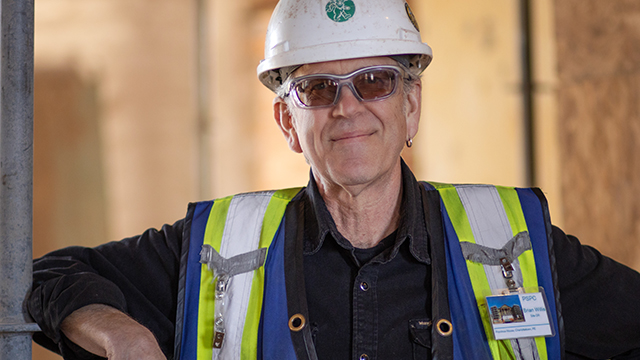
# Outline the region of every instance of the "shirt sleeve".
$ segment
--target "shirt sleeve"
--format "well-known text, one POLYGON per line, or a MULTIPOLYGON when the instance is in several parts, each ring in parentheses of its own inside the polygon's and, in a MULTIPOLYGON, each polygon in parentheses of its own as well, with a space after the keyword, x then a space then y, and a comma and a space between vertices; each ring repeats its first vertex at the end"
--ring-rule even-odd
POLYGON ((564 322, 567 359, 636 359, 640 358, 640 294, 640 274, 633 270, 605 256, 590 246, 581 245, 577 238, 567 235, 555 226, 552 232, 557 265, 558 281, 560 292, 560 300, 564 322))
POLYGON ((156 336, 163 352, 171 359, 174 342, 174 328, 177 303, 179 265, 185 220, 181 220, 172 225, 165 225, 161 230, 151 229, 138 236, 104 244, 94 248, 70 247, 52 252, 34 261, 33 286, 27 305, 29 312, 43 332, 34 334, 34 340, 49 349, 59 352, 67 359, 100 359, 80 348, 64 337, 60 330, 60 323, 73 311, 90 304, 105 304, 125 312, 150 330, 156 336))

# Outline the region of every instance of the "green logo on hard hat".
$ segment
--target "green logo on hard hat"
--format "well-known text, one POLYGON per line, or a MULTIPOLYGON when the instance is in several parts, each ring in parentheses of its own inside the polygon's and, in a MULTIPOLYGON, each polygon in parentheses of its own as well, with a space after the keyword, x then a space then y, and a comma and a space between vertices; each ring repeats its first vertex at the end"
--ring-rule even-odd
POLYGON ((405 3, 405 9, 407 14, 410 21, 418 32, 420 31, 419 28, 418 24, 416 20, 415 16, 412 11, 408 3, 405 3))
POLYGON ((343 22, 349 20, 355 13, 355 5, 353 1, 349 0, 330 0, 327 4, 325 9, 327 14, 330 19, 336 22, 343 22))

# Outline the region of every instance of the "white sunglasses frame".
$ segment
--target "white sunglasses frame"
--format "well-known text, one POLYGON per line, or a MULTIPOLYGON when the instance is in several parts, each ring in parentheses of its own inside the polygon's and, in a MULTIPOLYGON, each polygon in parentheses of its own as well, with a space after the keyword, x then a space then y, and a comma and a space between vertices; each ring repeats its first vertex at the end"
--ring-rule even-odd
POLYGON ((286 97, 292 95, 296 106, 303 109, 314 109, 325 108, 334 106, 338 103, 343 85, 347 85, 357 99, 361 102, 370 102, 383 100, 388 98, 395 94, 399 84, 404 78, 404 73, 402 68, 398 66, 388 65, 378 65, 360 68, 348 74, 342 75, 338 75, 325 73, 321 73, 305 75, 287 80, 286 88, 288 89, 284 96, 286 97), (373 70, 391 70, 396 73, 394 88, 389 94, 379 97, 371 99, 365 99, 361 97, 353 84, 353 78, 361 74, 373 70), (296 85, 302 81, 317 77, 322 77, 331 79, 337 83, 337 91, 333 103, 323 105, 311 106, 304 104, 300 98, 298 93, 295 89, 296 85))

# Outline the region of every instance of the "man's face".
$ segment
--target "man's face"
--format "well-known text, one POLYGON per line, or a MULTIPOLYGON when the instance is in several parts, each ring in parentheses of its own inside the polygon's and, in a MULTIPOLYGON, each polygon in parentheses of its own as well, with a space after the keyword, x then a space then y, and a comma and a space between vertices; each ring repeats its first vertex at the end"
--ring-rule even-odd
MULTIPOLYGON (((391 175, 394 170, 399 172, 400 153, 406 141, 415 136, 418 127, 420 108, 420 86, 419 81, 409 93, 404 93, 402 81, 399 81, 397 91, 387 99, 365 102, 360 102, 346 84, 341 89, 337 105, 312 109, 289 106, 283 101, 277 98, 275 105, 276 118, 293 151, 302 152, 313 171, 318 185, 322 187, 336 185, 343 187, 366 185, 391 175)), ((294 78, 311 74, 327 74, 344 75, 367 66, 386 65, 398 65, 394 60, 384 57, 325 62, 304 65, 293 74, 294 78)))

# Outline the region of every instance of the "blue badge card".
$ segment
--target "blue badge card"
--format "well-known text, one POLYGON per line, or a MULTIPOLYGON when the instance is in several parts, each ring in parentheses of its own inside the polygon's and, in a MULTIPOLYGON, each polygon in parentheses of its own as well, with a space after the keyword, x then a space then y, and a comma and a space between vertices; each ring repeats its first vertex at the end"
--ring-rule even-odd
POLYGON ((505 295, 494 295, 486 297, 490 320, 493 328, 494 336, 496 340, 549 336, 553 336, 553 329, 550 323, 548 312, 548 308, 545 297, 543 292, 533 292, 531 293, 513 293, 505 295))

